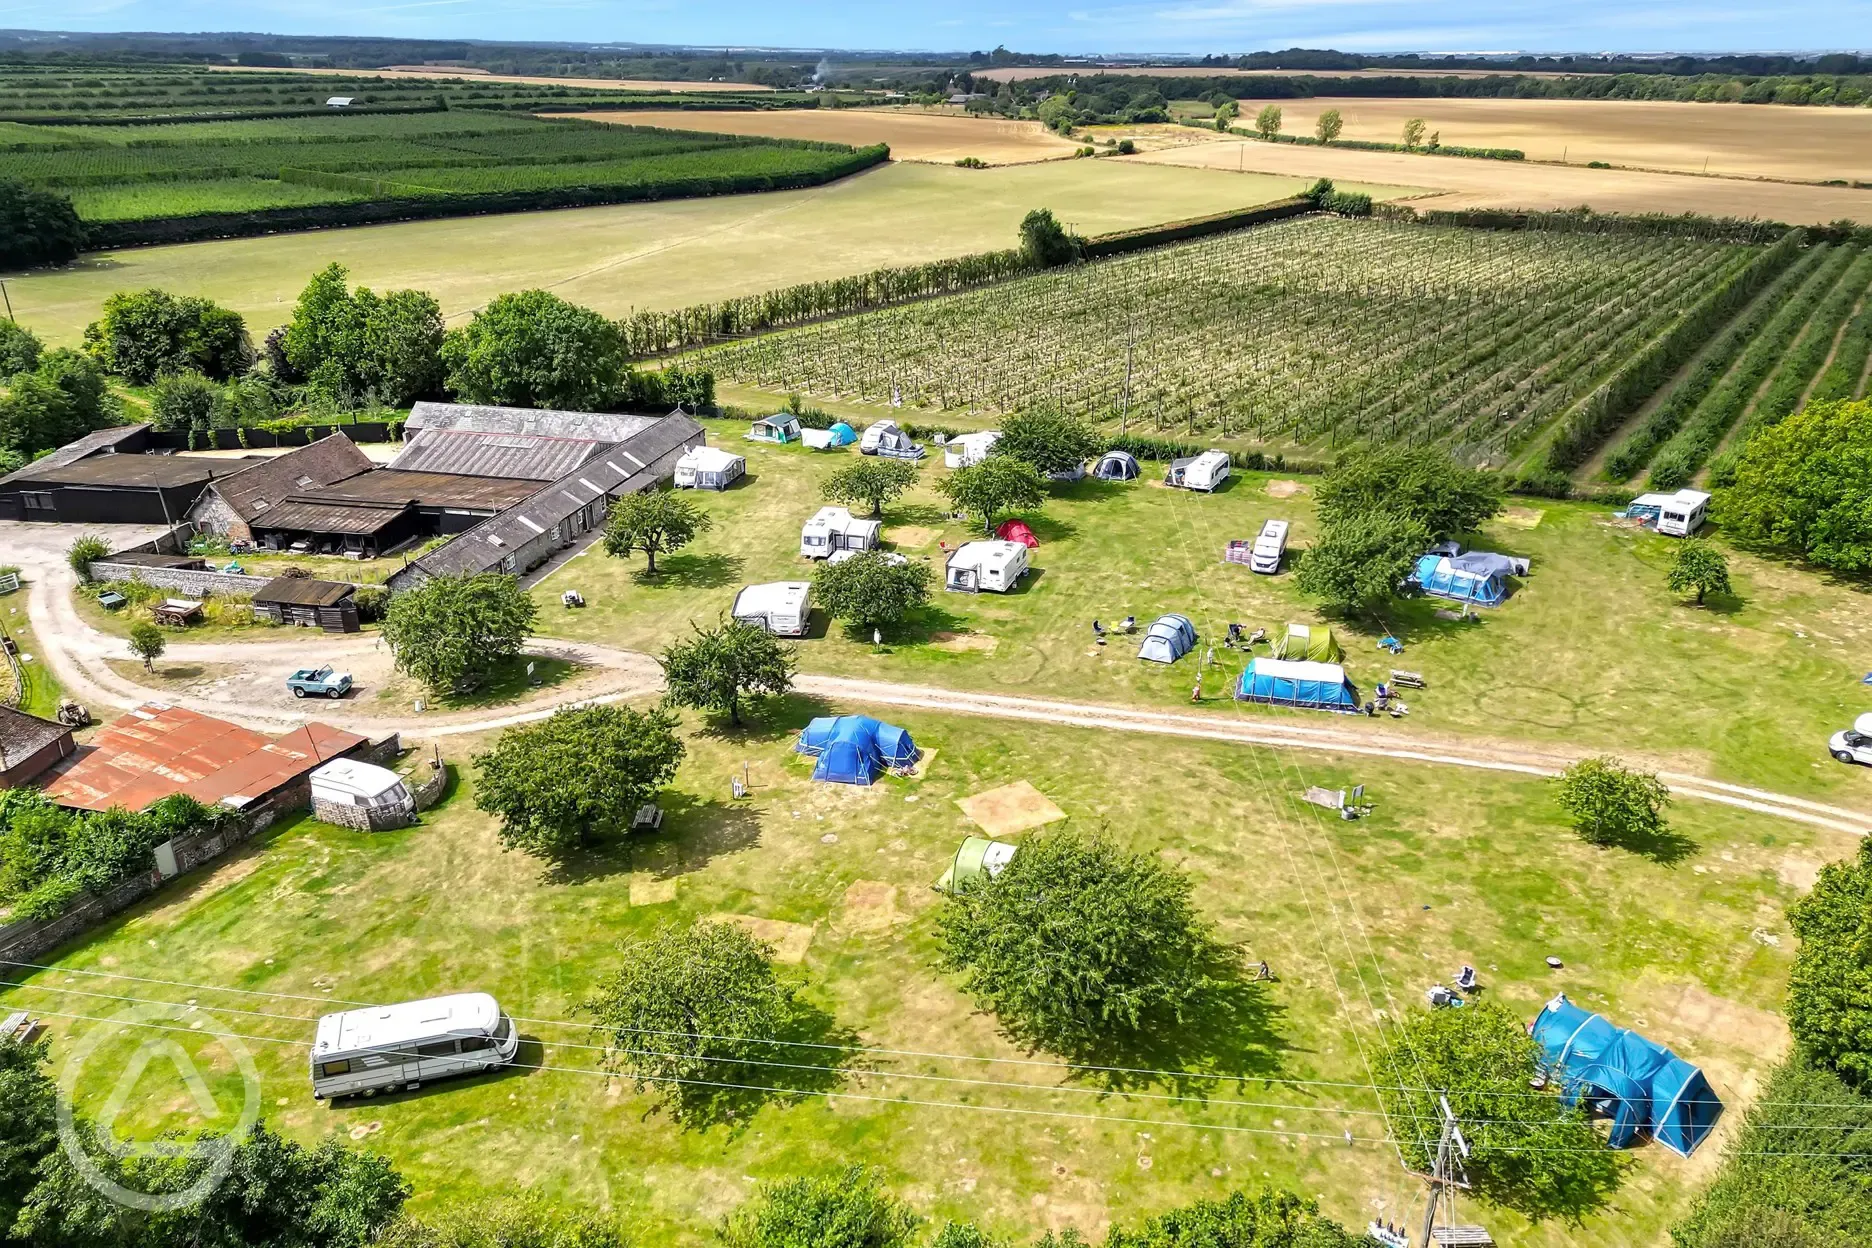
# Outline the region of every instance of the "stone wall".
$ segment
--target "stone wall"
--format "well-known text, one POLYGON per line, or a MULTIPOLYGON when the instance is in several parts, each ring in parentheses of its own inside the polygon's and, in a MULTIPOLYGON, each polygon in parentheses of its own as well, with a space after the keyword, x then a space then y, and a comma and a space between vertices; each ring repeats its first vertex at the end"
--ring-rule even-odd
POLYGON ((141 565, 112 563, 107 560, 98 560, 90 564, 93 581, 140 581, 150 586, 178 591, 196 597, 211 594, 233 594, 249 596, 272 581, 272 577, 212 571, 147 567, 141 565))
POLYGON ((428 766, 429 775, 425 778, 413 783, 407 777, 405 782, 411 789, 417 811, 424 811, 434 806, 440 799, 447 786, 449 774, 447 765, 431 762, 428 766))

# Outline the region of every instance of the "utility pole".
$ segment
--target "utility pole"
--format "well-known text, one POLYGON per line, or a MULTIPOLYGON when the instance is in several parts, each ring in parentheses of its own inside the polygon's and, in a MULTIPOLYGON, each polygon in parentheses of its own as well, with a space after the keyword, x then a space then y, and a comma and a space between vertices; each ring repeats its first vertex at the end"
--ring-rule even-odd
POLYGON ((0 300, 4 300, 6 311, 6 316, 9 321, 16 321, 10 304, 10 296, 7 294, 4 282, 0 282, 0 300))
MULTIPOLYGON (((1470 1185, 1462 1168, 1462 1161, 1469 1157, 1469 1147, 1461 1132, 1459 1123, 1445 1096, 1439 1094, 1438 1107, 1443 1122, 1432 1171, 1427 1177, 1430 1184, 1422 1230, 1421 1248, 1429 1248, 1438 1242, 1435 1237, 1436 1219, 1440 1203, 1449 1189, 1460 1188, 1467 1191, 1470 1185)), ((1457 1227, 1451 1224, 1444 1243, 1485 1245, 1493 1242, 1481 1227, 1457 1227)), ((1449 1196, 1452 1213, 1454 1206, 1453 1191, 1449 1196)))

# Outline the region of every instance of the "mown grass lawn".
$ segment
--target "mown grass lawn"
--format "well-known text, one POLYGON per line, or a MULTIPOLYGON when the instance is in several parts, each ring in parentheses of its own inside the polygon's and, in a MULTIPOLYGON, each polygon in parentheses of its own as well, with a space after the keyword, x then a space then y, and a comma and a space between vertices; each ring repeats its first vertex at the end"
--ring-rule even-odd
MULTIPOLYGON (((172 1038, 200 1060, 223 1107, 239 1103, 240 1081, 213 1031, 247 1034, 267 1119, 305 1141, 335 1131, 390 1156, 416 1185, 419 1209, 463 1206, 524 1185, 615 1210, 640 1244, 698 1244, 759 1179, 872 1163, 926 1216, 975 1218, 1023 1239, 1042 1226, 1099 1226, 1270 1179, 1316 1194, 1346 1224, 1404 1212, 1420 1191, 1385 1146, 1363 1059, 1400 1012, 1421 1009, 1423 988, 1473 963, 1488 993, 1527 1017, 1559 989, 1701 1062, 1725 1100, 1738 1104, 1787 1042, 1776 1013, 1794 942, 1781 912, 1824 859, 1850 852, 1849 838, 1701 804, 1679 809, 1674 862, 1587 847, 1569 834, 1539 780, 1373 761, 1348 769, 1314 755, 921 714, 900 717, 932 757, 922 779, 888 778, 867 790, 814 784, 789 747, 800 724, 829 708, 797 699, 742 735, 688 725, 689 757, 666 799, 663 831, 555 867, 499 849, 490 822, 472 808, 472 775, 420 828, 371 836, 293 820, 220 868, 190 877, 60 953, 59 967, 0 997, 0 1007, 110 1018, 134 997, 196 1005, 165 1033, 50 1017, 57 1053, 104 1026, 78 1085, 81 1108, 100 1109, 138 1041, 172 1038), (766 1080, 835 1096, 749 1097, 734 1118, 684 1127, 658 1111, 656 1097, 600 1078, 585 1028, 561 1024, 606 972, 615 941, 663 924, 723 913, 760 919, 804 956, 791 968, 815 1013, 793 1038, 927 1054, 1023 1059, 935 966, 936 878, 970 824, 954 801, 1020 779, 1037 786, 1079 827, 1097 828, 1192 872, 1199 906, 1251 964, 1266 959, 1278 980, 1236 985, 1185 1026, 1110 1057, 1117 1064, 1237 1077, 1138 1077, 1122 1085, 1049 1067, 851 1051, 833 1074, 826 1049, 776 1049, 766 1080), (329 1108, 311 1099, 303 1046, 325 1008, 475 989, 491 990, 523 1023, 522 1069, 329 1108), (1365 782, 1378 810, 1354 823, 1298 801, 1306 785, 1365 782), (728 780, 746 767, 753 795, 733 801, 728 780)), ((1643 1148, 1613 1204, 1578 1228, 1482 1213, 1503 1244, 1657 1243, 1718 1157, 1713 1145, 1689 1163, 1643 1148)), ((118 1133, 212 1126, 159 1059, 129 1095, 118 1133)))
MULTIPOLYGON (((1696 608, 1666 592, 1664 580, 1676 543, 1617 523, 1604 506, 1513 499, 1508 513, 1488 526, 1479 544, 1532 559, 1532 571, 1507 604, 1468 624, 1439 618, 1437 599, 1401 602, 1382 622, 1408 644, 1396 661, 1377 648, 1378 622, 1332 620, 1347 648, 1347 668, 1364 697, 1394 666, 1422 672, 1430 687, 1409 695, 1411 729, 1639 754, 1686 771, 1851 802, 1872 802, 1872 776, 1827 759, 1824 740, 1872 703, 1860 680, 1872 666, 1872 595, 1798 567, 1729 552, 1738 595, 1696 608)), ((1160 706, 1188 706, 1200 661, 1215 650, 1201 687, 1212 710, 1254 717, 1295 714, 1317 724, 1320 714, 1231 707, 1227 699, 1244 659, 1221 645, 1229 621, 1277 632, 1287 621, 1328 622, 1294 587, 1293 557, 1313 536, 1312 479, 1239 473, 1211 497, 1162 487, 1162 465, 1147 464, 1141 481, 1062 486, 1032 523, 1042 543, 1021 591, 1005 595, 937 593, 930 608, 875 649, 870 638, 822 621, 798 649, 802 669, 977 690, 1160 706), (1190 615, 1202 637, 1199 653, 1167 669, 1140 662, 1122 637, 1097 647, 1090 622, 1148 621, 1169 610, 1190 615), (1227 540, 1253 537, 1268 516, 1293 520, 1288 570, 1271 578, 1222 561, 1227 540)), ((649 651, 726 612, 743 584, 810 577, 813 565, 797 555, 799 526, 820 505, 819 482, 856 454, 747 444, 740 424, 711 421, 710 440, 749 456, 745 480, 724 493, 691 492, 717 524, 648 577, 641 558, 615 559, 592 547, 537 586, 543 632, 649 651), (558 604, 562 589, 579 588, 590 606, 569 612, 558 604)), ((929 561, 940 585, 943 540, 953 547, 981 530, 947 518, 933 484, 947 469, 925 460, 916 492, 887 509, 885 536, 904 554, 929 561)))

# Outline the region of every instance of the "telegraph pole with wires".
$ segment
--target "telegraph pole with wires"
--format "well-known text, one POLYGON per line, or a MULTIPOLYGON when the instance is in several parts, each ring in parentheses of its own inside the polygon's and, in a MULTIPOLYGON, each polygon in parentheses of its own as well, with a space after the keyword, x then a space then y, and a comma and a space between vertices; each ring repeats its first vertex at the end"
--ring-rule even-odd
POLYGON ((1461 1164, 1469 1157, 1469 1146, 1461 1131, 1459 1121, 1449 1104, 1446 1096, 1439 1094, 1438 1103, 1442 1126, 1431 1173, 1425 1177, 1429 1184, 1420 1248, 1429 1248, 1433 1245, 1469 1248, 1482 1248, 1493 1243, 1492 1237, 1481 1226, 1455 1224, 1455 1189, 1469 1190, 1471 1186, 1461 1164), (1448 1204, 1445 1225, 1439 1229, 1437 1222, 1439 1207, 1446 1199, 1448 1204))

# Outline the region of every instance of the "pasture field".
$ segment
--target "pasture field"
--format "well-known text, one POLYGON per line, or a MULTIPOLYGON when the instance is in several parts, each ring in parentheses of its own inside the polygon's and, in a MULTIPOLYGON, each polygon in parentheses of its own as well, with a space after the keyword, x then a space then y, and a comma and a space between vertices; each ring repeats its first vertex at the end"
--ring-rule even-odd
MULTIPOLYGON (((1424 673, 1429 689, 1409 696, 1409 719, 1372 725, 1386 740, 1460 738, 1611 751, 1665 768, 1863 806, 1872 802, 1872 774, 1831 762, 1824 740, 1866 708, 1861 680, 1872 638, 1863 592, 1780 564, 1730 552, 1738 596, 1701 609, 1683 604, 1663 588, 1674 542, 1615 522, 1606 507, 1518 499, 1476 542, 1532 561, 1532 572, 1507 603, 1470 625, 1439 618, 1435 600, 1404 601, 1383 623, 1408 645, 1400 660, 1376 649, 1377 624, 1331 620, 1344 640, 1347 671, 1365 698, 1394 665, 1424 673)), ((1216 714, 1338 727, 1374 723, 1234 704, 1228 697, 1244 659, 1221 644, 1229 621, 1277 632, 1287 621, 1324 622, 1290 575, 1258 576, 1221 558, 1228 540, 1252 538, 1270 516, 1293 521, 1289 563, 1313 536, 1310 479, 1240 472, 1210 497, 1162 487, 1163 464, 1147 464, 1139 482, 1063 485, 1030 521, 1041 541, 1023 589, 1009 595, 934 592, 931 605, 874 651, 870 636, 819 621, 797 649, 802 669, 857 678, 913 682, 972 692, 1188 709, 1201 654, 1166 668, 1136 660, 1134 639, 1095 646, 1089 625, 1184 612, 1215 657, 1201 677, 1205 709, 1216 714)), ((798 556, 798 528, 818 506, 822 478, 857 454, 744 443, 742 425, 710 421, 711 442, 748 455, 747 482, 723 493, 690 493, 717 523, 683 552, 659 559, 659 577, 644 577, 642 559, 613 559, 595 547, 569 561, 535 587, 542 633, 651 652, 727 612, 743 584, 809 578, 813 566, 798 556), (563 589, 579 588, 590 606, 567 612, 557 599, 563 589)), ((930 560, 940 582, 941 548, 980 536, 980 526, 950 521, 932 483, 947 469, 925 463, 917 490, 885 511, 885 539, 905 556, 930 560)))
MULTIPOLYGON (((310 276, 334 260, 349 267, 353 280, 380 290, 413 287, 431 292, 454 321, 501 293, 541 286, 614 317, 638 308, 668 309, 815 280, 1011 246, 1025 212, 1046 205, 1083 233, 1095 234, 1215 213, 1293 195, 1310 182, 1303 176, 1247 177, 1204 170, 1154 167, 1121 160, 1076 160, 983 170, 896 163, 810 190, 460 218, 95 253, 64 269, 37 271, 6 279, 17 318, 54 345, 76 345, 106 296, 117 290, 151 286, 213 298, 245 315, 257 336, 289 319, 293 302, 310 276)), ((1401 187, 1373 187, 1380 196, 1410 193, 1401 187)))
POLYGON ((810 140, 865 146, 883 142, 890 146, 893 159, 952 164, 958 159, 972 156, 995 165, 1070 157, 1082 144, 1048 131, 1040 122, 973 116, 952 111, 927 111, 904 108, 868 108, 864 109, 732 111, 684 114, 673 118, 667 111, 645 110, 582 114, 589 119, 638 126, 663 126, 716 133, 810 140))
POLYGON ((1112 430, 1190 438, 1233 438, 1243 444, 1316 459, 1365 441, 1439 442, 1470 461, 1501 467, 1680 315, 1754 259, 1757 248, 1684 239, 1458 229, 1327 217, 1308 217, 1013 280, 993 286, 705 348, 688 359, 730 383, 889 403, 935 411, 1006 412, 1044 404, 1085 416, 1112 430))
MULTIPOLYGON (((585 90, 594 89, 686 93, 768 93, 772 88, 753 83, 677 80, 616 79, 503 74, 468 68, 391 66, 368 70, 305 68, 294 70, 294 74, 357 79, 412 80, 552 86, 585 90)), ((273 71, 242 66, 212 65, 207 67, 211 72, 232 73, 264 73, 273 71)))
MULTIPOLYGON (((67 948, 51 971, 14 973, 0 1003, 47 1019, 59 1057, 86 1036, 98 1044, 76 1081, 80 1109, 103 1103, 143 1031, 110 1021, 138 1000, 174 1003, 170 1036, 197 1061, 220 1105, 240 1105, 243 1091, 220 1031, 245 1036, 268 1123, 308 1143, 332 1132, 391 1158, 416 1186, 416 1212, 465 1207, 521 1187, 610 1209, 638 1243, 701 1245, 756 1181, 870 1163, 925 1216, 976 1220, 1023 1243, 1041 1228, 1078 1227, 1096 1239, 1105 1223, 1267 1182, 1295 1185, 1347 1225, 1408 1213, 1422 1186, 1399 1169, 1362 1060, 1426 986, 1471 962, 1490 996, 1528 1017, 1557 989, 1667 1043, 1706 1070, 1734 1120, 1788 1040, 1780 1017, 1753 1003, 1779 1000, 1794 945, 1782 912, 1824 860, 1851 852, 1845 837, 1701 805, 1676 811, 1674 844, 1653 856, 1588 848, 1566 830, 1543 782, 1366 759, 1353 769, 1274 751, 923 714, 900 716, 929 756, 924 776, 857 789, 813 784, 790 744, 806 717, 838 708, 794 700, 743 733, 688 725, 689 758, 666 795, 663 831, 552 866, 498 848, 490 821, 471 807, 472 771, 421 827, 370 836, 294 819, 219 867, 187 877, 67 948), (1193 874, 1196 905, 1251 964, 1266 959, 1279 979, 1221 986, 1185 1025, 1111 1063, 1167 1072, 1111 1082, 1014 1047, 935 965, 936 878, 972 824, 957 801, 1019 780, 1032 784, 1076 824, 1162 857, 1193 874), (738 916, 783 950, 808 1006, 785 1040, 833 1048, 765 1047, 729 1081, 758 1085, 686 1126, 657 1111, 655 1095, 607 1078, 576 1008, 609 969, 614 941, 707 916, 738 916), (522 1022, 517 1069, 333 1107, 312 1100, 305 1067, 314 1018, 329 1009, 472 989, 490 990, 522 1022), (1366 783, 1377 813, 1353 824, 1297 800, 1307 784, 1366 783), (732 800, 727 778, 746 767, 752 796, 732 800)), ((1578 1226, 1478 1211, 1503 1245, 1656 1244, 1719 1158, 1715 1141, 1688 1164, 1652 1147, 1634 1151, 1622 1190, 1578 1226)), ((138 1135, 216 1125, 166 1091, 129 1098, 115 1126, 138 1135)), ((473 742, 446 747, 459 766, 473 742)))
MULTIPOLYGON (((1341 112, 1345 139, 1399 143, 1406 119, 1419 118, 1448 145, 1521 149, 1531 161, 1587 162, 1739 177, 1769 177, 1818 182, 1836 179, 1872 182, 1872 110, 1758 105, 1738 107, 1667 101, 1498 99, 1400 99, 1321 97, 1280 102, 1286 133, 1312 135, 1319 114, 1331 108, 1341 112)), ((1265 101, 1244 101, 1245 124, 1265 101)))

